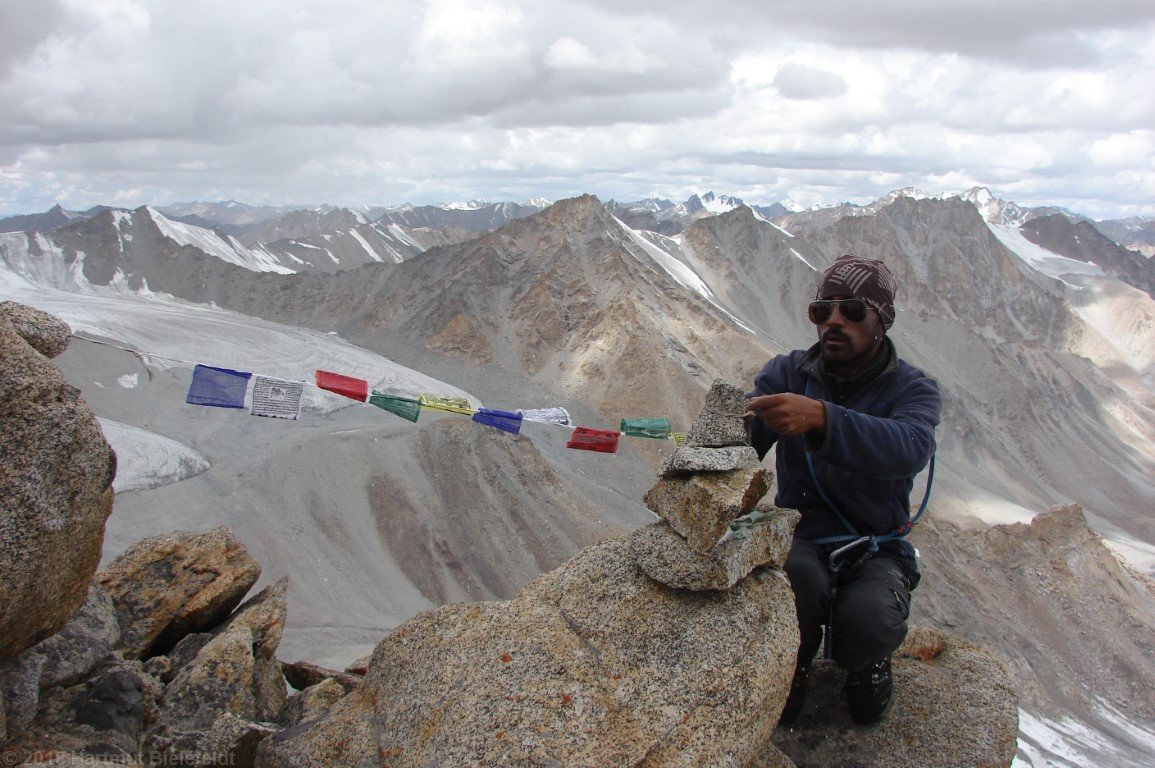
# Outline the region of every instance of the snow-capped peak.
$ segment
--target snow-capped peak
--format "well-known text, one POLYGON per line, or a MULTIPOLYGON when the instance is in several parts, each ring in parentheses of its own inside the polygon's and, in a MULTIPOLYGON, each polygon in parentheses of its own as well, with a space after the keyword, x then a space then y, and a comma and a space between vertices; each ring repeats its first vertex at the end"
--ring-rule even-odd
POLYGON ((727 212, 744 205, 743 201, 735 197, 724 195, 720 196, 711 191, 699 197, 703 207, 709 212, 713 214, 719 214, 727 212))
POLYGON ((900 197, 904 197, 916 200, 928 199, 928 195, 916 187, 906 187, 892 191, 878 200, 878 203, 884 205, 892 203, 900 197))
POLYGON ((489 205, 489 203, 483 199, 478 199, 467 202, 452 202, 436 206, 448 210, 478 210, 489 205))

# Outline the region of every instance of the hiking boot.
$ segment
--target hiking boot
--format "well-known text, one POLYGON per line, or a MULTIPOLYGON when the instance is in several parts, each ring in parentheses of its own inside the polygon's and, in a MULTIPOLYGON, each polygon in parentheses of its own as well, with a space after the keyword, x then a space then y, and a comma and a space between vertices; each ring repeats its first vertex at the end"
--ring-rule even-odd
POLYGON ((860 670, 853 670, 848 673, 843 689, 850 715, 856 723, 864 725, 877 722, 886 714, 892 702, 893 694, 893 681, 889 658, 869 664, 860 670))
POLYGON ((790 725, 799 717, 804 703, 808 676, 810 669, 809 665, 801 665, 796 668, 791 684, 789 693, 778 722, 779 725, 790 725))

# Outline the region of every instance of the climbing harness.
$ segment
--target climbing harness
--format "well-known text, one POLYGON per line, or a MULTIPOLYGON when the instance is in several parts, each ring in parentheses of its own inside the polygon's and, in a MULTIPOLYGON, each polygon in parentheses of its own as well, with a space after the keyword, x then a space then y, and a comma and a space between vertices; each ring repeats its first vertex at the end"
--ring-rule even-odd
POLYGON ((923 498, 915 515, 892 531, 878 535, 861 535, 827 495, 818 479, 810 453, 806 451, 805 456, 808 468, 816 490, 822 500, 847 530, 847 534, 829 536, 812 540, 815 544, 825 546, 835 544, 843 544, 829 554, 827 563, 831 576, 831 591, 829 603, 829 612, 824 634, 824 658, 832 659, 832 626, 840 573, 848 563, 846 556, 860 547, 867 545, 860 557, 853 561, 852 568, 874 555, 878 550, 881 543, 905 537, 918 522, 928 505, 934 477, 935 455, 931 455, 928 467, 927 483, 923 498))

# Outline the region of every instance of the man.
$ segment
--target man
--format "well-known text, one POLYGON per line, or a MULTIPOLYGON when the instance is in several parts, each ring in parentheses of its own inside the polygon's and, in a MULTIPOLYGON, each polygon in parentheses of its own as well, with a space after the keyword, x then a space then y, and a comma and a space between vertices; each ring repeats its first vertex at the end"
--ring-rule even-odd
POLYGON ((920 579, 913 546, 897 535, 910 520, 910 497, 914 476, 927 465, 935 450, 934 430, 941 415, 941 396, 936 381, 899 358, 887 333, 894 319, 894 278, 883 262, 849 255, 840 257, 823 275, 808 317, 817 326, 818 344, 770 360, 758 375, 748 404, 751 440, 761 459, 776 442, 777 505, 800 510, 801 518, 784 568, 794 589, 801 639, 795 675, 780 723, 791 723, 801 712, 810 665, 826 632, 832 657, 847 673, 843 691, 852 718, 863 725, 880 720, 889 708, 893 689, 889 658, 906 636, 910 594, 920 579))

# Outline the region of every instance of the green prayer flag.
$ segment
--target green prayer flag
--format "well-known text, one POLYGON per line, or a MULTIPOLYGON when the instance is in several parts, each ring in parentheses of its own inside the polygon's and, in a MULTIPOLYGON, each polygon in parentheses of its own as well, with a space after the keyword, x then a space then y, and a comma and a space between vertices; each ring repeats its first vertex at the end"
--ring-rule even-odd
POLYGON ((671 428, 669 420, 665 418, 637 418, 633 419, 622 419, 620 429, 622 433, 630 436, 663 439, 669 438, 671 428))
POLYGON ((413 422, 417 422, 421 408, 421 403, 416 399, 387 395, 374 391, 369 398, 369 403, 413 422))

